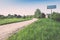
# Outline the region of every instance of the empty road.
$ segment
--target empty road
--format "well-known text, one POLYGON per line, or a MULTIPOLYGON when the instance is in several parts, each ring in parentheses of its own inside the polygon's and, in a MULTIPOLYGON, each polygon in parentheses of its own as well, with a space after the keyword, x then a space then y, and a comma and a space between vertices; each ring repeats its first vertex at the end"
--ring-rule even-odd
POLYGON ((10 35, 19 29, 19 30, 23 28, 24 27, 25 27, 30 24, 38 20, 36 18, 32 18, 34 19, 22 22, 15 23, 9 24, 4 25, 0 26, 0 40, 6 40, 9 36, 10 35))

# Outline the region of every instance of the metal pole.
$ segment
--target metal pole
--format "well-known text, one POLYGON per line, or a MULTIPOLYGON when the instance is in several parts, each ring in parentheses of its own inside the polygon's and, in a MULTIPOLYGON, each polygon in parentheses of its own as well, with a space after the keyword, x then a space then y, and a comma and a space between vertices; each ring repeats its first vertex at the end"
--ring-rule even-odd
POLYGON ((51 10, 51 15, 52 13, 52 8, 51 10))
MULTIPOLYGON (((51 10, 51 14, 52 14, 52 8, 51 10)), ((52 15, 50 15, 50 19, 51 17, 52 15)))
POLYGON ((51 9, 50 20, 51 22, 50 23, 52 27, 52 9, 51 9))

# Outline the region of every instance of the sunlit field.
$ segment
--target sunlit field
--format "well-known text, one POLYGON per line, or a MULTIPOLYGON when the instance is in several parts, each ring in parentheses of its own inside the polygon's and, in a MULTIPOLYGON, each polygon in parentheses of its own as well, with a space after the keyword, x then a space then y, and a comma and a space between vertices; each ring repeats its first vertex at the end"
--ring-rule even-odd
POLYGON ((0 25, 8 24, 18 22, 29 20, 32 18, 6 18, 4 19, 0 19, 0 25))
POLYGON ((19 31, 7 39, 10 40, 60 40, 60 23, 53 20, 47 19, 39 19, 39 20, 34 23, 33 23, 30 25, 29 25, 25 28, 19 31))

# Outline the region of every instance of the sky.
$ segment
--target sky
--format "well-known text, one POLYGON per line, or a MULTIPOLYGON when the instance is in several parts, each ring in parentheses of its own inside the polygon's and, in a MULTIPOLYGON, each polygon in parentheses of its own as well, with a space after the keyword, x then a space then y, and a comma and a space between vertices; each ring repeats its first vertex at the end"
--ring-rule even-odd
POLYGON ((36 9, 40 9, 41 11, 42 12, 46 14, 52 13, 51 12, 51 10, 46 8, 48 7, 46 6, 51 5, 56 5, 57 6, 56 9, 51 9, 56 12, 60 12, 60 0, 0 0, 0 14, 4 15, 13 14, 23 15, 21 16, 26 15, 34 15, 34 11, 35 13, 36 9))

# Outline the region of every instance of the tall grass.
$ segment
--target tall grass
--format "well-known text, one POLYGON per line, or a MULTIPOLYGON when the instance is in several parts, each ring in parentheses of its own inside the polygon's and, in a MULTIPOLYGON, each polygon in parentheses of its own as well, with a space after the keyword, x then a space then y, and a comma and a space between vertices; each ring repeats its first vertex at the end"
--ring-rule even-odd
POLYGON ((60 40, 60 23, 49 19, 39 19, 37 22, 33 23, 25 28, 21 30, 17 33, 8 38, 8 40, 60 40))

